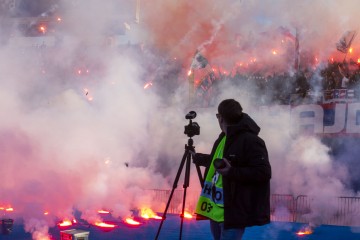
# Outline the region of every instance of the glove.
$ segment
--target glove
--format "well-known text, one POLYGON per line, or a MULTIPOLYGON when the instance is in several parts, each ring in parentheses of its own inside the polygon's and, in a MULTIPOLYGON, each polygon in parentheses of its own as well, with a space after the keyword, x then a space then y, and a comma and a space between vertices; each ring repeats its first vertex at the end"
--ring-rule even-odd
POLYGON ((209 154, 195 153, 196 154, 192 155, 193 163, 196 165, 207 167, 210 165, 211 159, 209 154))

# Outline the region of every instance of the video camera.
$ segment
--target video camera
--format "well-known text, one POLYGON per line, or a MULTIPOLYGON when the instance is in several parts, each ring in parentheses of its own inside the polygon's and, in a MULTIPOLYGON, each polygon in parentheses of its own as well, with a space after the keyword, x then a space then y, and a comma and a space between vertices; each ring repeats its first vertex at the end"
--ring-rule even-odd
POLYGON ((186 113, 185 119, 189 119, 189 124, 185 126, 184 134, 191 138, 192 137, 200 134, 200 127, 197 122, 192 122, 192 119, 196 118, 196 114, 197 115, 195 111, 190 111, 187 115, 186 113))

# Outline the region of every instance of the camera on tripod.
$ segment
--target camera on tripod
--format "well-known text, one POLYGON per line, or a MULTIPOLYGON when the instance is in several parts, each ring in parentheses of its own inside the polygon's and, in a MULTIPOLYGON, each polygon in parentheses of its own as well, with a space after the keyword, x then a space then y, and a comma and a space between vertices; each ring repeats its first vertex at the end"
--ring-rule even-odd
POLYGON ((191 138, 192 137, 200 134, 200 127, 197 122, 192 122, 192 119, 196 118, 196 114, 197 115, 195 111, 190 111, 187 115, 186 113, 185 119, 189 119, 189 124, 185 126, 184 134, 191 138))
MULTIPOLYGON (((183 195, 183 202, 181 216, 180 234, 179 239, 181 240, 184 215, 186 196, 187 189, 190 183, 190 174, 191 158, 193 153, 195 153, 195 147, 193 146, 193 142, 192 136, 200 134, 200 128, 197 123, 192 121, 196 116, 196 111, 191 111, 184 117, 189 120, 189 124, 185 126, 185 130, 184 133, 189 137, 188 142, 185 146, 185 151, 180 164, 178 171, 176 175, 170 195, 163 214, 162 219, 157 232, 155 239, 156 240, 158 239, 163 223, 166 218, 167 211, 169 208, 171 199, 175 190, 177 187, 181 172, 185 165, 185 172, 183 188, 184 188, 183 195)), ((196 165, 196 168, 202 189, 204 185, 204 179, 202 178, 202 174, 199 165, 196 165)))

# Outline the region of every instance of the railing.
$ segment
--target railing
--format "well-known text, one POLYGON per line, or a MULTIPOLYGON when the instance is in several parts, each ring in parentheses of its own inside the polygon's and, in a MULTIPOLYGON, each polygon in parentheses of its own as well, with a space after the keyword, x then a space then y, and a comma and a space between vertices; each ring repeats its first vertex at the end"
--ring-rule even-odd
MULTIPOLYGON (((344 226, 360 226, 360 197, 336 197, 326 200, 314 197, 310 197, 305 195, 300 195, 296 197, 288 194, 272 194, 270 200, 271 221, 308 223, 344 226)), ((161 203, 157 205, 162 209, 155 209, 160 212, 164 211, 166 205, 172 190, 166 190, 154 189, 150 190, 153 194, 154 202, 161 203)), ((172 199, 171 199, 167 213, 172 213, 176 214, 181 212, 183 194, 183 190, 175 190, 172 199)), ((191 191, 187 191, 186 209, 193 212, 197 201, 198 193, 191 191)))

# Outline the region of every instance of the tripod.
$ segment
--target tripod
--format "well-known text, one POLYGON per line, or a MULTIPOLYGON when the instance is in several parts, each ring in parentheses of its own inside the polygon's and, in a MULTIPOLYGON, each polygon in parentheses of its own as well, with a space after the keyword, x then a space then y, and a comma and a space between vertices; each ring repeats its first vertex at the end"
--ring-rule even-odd
MULTIPOLYGON (((173 187, 170 194, 165 210, 163 214, 161 222, 159 226, 155 240, 157 240, 159 236, 163 223, 166 218, 166 216, 172 197, 174 192, 177 187, 178 182, 183 168, 186 161, 186 163, 185 174, 183 187, 184 189, 183 195, 182 210, 180 217, 181 217, 180 232, 179 239, 181 240, 182 238, 182 233, 184 214, 186 198, 187 188, 189 185, 190 174, 191 154, 195 152, 195 150, 193 146, 193 138, 189 137, 187 145, 185 145, 185 151, 181 162, 177 173, 173 184, 173 187)), ((203 187, 204 179, 203 181, 200 168, 197 164, 196 167, 201 186, 202 187, 203 187)))

